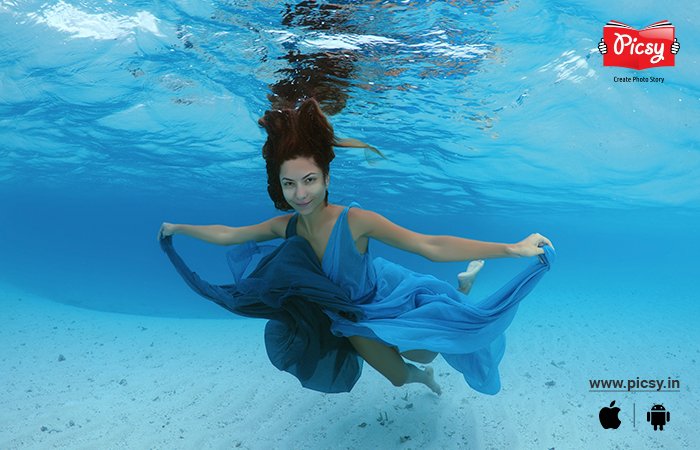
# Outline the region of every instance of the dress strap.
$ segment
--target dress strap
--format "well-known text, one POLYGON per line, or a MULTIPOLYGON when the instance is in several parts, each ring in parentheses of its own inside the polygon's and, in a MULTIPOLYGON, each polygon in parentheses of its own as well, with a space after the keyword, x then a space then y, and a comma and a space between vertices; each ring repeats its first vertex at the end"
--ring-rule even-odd
POLYGON ((348 211, 350 207, 356 207, 362 209, 363 209, 361 205, 357 202, 353 201, 345 208, 344 212, 346 212, 348 211))
POLYGON ((285 235, 285 239, 288 239, 292 237, 297 235, 296 230, 296 225, 298 217, 298 213, 295 213, 290 219, 286 228, 285 235))
MULTIPOLYGON (((347 206, 345 207, 339 216, 334 227, 334 233, 339 239, 342 235, 345 238, 349 238, 352 242, 352 238, 349 227, 349 223, 347 217, 350 207, 356 207, 362 209, 358 202, 352 202, 347 206)), ((343 244, 339 241, 338 244, 340 246, 343 244)))

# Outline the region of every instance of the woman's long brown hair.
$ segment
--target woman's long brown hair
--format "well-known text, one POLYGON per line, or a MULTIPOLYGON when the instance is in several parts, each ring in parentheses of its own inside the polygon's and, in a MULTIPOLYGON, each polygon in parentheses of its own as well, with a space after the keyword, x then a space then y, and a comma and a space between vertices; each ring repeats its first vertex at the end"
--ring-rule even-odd
MULTIPOLYGON (((316 164, 322 171, 324 179, 328 179, 330 162, 335 158, 333 147, 354 147, 365 148, 365 152, 368 162, 371 151, 384 158, 386 157, 378 150, 356 139, 340 139, 335 136, 333 128, 314 99, 307 99, 294 109, 267 111, 259 122, 267 132, 268 138, 263 146, 262 154, 265 159, 268 178, 268 192, 278 210, 289 211, 293 209, 284 198, 279 177, 281 166, 284 162, 301 157, 312 158, 316 164)), ((327 204, 328 191, 324 200, 327 204)))

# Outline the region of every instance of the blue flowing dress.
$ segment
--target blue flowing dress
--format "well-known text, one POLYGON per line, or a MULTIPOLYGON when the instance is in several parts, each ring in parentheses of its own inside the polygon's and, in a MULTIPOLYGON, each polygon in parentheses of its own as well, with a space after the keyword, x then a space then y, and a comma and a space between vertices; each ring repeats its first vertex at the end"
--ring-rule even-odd
POLYGON ((358 335, 396 347, 400 352, 417 349, 439 352, 449 364, 461 373, 472 388, 485 394, 496 394, 500 389, 498 365, 505 351, 505 330, 512 321, 521 300, 530 292, 549 269, 555 255, 554 250, 547 246, 541 260, 536 259, 524 270, 494 294, 476 303, 451 285, 432 276, 414 272, 382 258, 372 259, 369 248, 365 254, 358 253, 348 225, 347 214, 350 207, 360 207, 355 202, 342 211, 334 226, 321 263, 317 259, 308 241, 296 234, 297 213, 290 219, 286 231, 286 240, 278 246, 258 245, 251 241, 233 249, 226 255, 236 283, 224 286, 214 286, 202 280, 185 265, 172 246, 171 236, 161 239, 161 246, 190 287, 201 295, 240 315, 269 319, 265 332, 266 349, 273 365, 296 376, 305 387, 324 392, 349 392, 361 374, 362 361, 346 337, 358 335), (243 275, 252 268, 254 255, 260 255, 260 261, 248 276, 243 275))

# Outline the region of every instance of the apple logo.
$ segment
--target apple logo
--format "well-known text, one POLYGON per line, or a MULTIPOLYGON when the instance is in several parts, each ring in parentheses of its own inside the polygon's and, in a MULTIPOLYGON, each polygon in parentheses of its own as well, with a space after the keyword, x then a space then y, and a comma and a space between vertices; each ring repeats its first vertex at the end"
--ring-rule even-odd
POLYGON ((605 407, 600 410, 599 414, 599 418, 600 422, 604 429, 613 428, 611 429, 616 429, 620 426, 621 422, 618 417, 618 414, 621 408, 613 407, 616 401, 612 401, 609 407, 605 407))

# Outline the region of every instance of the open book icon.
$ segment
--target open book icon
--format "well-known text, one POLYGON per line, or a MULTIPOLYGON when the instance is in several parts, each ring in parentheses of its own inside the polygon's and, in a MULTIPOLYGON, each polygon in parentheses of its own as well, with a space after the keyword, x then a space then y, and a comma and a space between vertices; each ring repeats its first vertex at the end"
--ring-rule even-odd
POLYGON ((620 22, 611 21, 605 25, 603 40, 607 46, 608 51, 604 56, 604 66, 612 66, 623 67, 640 70, 652 67, 669 66, 675 66, 675 54, 671 53, 671 46, 674 42, 675 36, 675 28, 669 21, 658 22, 639 30, 620 22))

